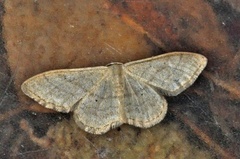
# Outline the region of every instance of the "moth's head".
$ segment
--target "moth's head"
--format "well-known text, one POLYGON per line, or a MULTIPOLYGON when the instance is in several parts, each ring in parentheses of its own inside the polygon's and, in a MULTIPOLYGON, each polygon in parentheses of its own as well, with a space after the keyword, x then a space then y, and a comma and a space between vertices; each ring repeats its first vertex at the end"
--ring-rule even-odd
POLYGON ((123 63, 119 62, 112 62, 106 65, 108 67, 114 65, 123 65, 123 63))

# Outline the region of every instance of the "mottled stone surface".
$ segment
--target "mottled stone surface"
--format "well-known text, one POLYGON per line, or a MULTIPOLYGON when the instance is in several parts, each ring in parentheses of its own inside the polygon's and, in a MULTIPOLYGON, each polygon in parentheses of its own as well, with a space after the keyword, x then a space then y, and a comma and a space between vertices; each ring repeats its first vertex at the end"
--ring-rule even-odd
MULTIPOLYGON (((24 119, 20 123, 21 128, 26 131, 34 142, 41 146, 41 150, 45 150, 46 155, 50 158, 88 158, 126 158, 132 159, 139 158, 148 158, 150 159, 155 158, 159 159, 174 158, 192 158, 201 159, 203 158, 208 159, 212 158, 210 153, 205 150, 205 148, 201 148, 197 146, 192 146, 189 142, 183 129, 177 124, 173 122, 166 124, 161 123, 156 126, 149 129, 142 129, 136 128, 126 125, 121 126, 121 128, 117 130, 113 130, 103 135, 92 135, 83 131, 77 127, 73 119, 68 120, 64 120, 56 125, 49 128, 46 136, 39 138, 35 136, 31 133, 32 129, 24 119)), ((23 155, 26 157, 31 155, 23 155)))

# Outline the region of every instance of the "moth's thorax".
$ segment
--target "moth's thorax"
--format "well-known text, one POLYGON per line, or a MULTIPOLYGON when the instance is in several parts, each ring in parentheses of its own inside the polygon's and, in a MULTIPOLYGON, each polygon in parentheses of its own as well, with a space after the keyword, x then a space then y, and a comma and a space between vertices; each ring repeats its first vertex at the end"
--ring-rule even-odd
MULTIPOLYGON (((111 74, 113 86, 117 88, 117 89, 123 86, 123 78, 122 80, 123 76, 123 64, 119 63, 111 63, 113 64, 108 66, 111 71, 111 74)), ((118 93, 120 93, 119 91, 118 93)))

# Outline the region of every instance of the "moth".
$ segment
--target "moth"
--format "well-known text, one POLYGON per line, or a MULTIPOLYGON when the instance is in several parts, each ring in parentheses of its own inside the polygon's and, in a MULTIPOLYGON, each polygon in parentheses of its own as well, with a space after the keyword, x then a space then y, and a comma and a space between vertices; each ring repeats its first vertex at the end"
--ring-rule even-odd
POLYGON ((179 52, 174 52, 152 57, 123 64, 118 62, 111 63, 105 66, 71 69, 63 69, 50 71, 39 74, 25 81, 21 86, 22 91, 27 95, 45 107, 64 113, 73 112, 74 120, 78 126, 87 132, 94 134, 102 134, 125 123, 143 128, 148 128, 160 122, 164 118, 167 111, 167 102, 163 96, 176 96, 194 83, 194 82, 205 67, 207 63, 207 58, 197 53, 179 52))

